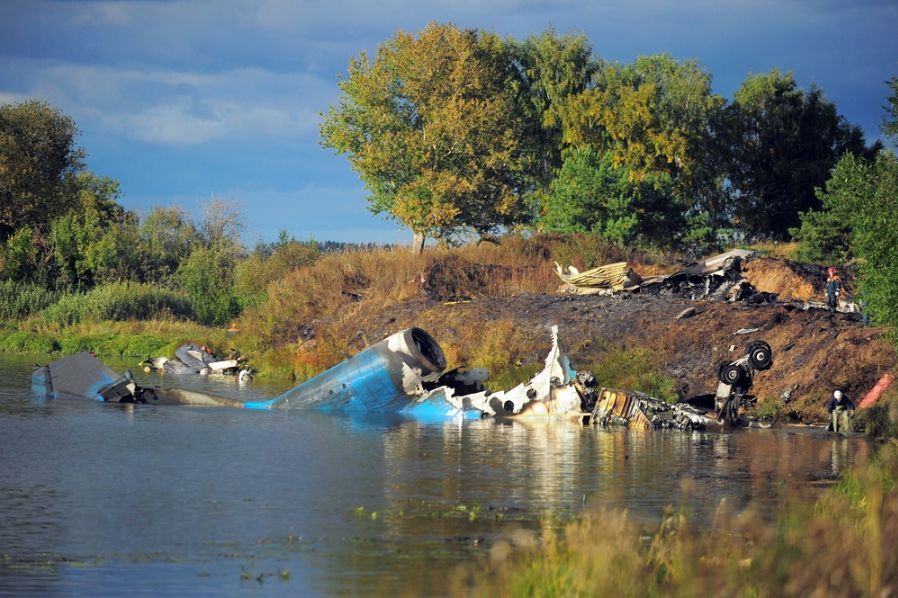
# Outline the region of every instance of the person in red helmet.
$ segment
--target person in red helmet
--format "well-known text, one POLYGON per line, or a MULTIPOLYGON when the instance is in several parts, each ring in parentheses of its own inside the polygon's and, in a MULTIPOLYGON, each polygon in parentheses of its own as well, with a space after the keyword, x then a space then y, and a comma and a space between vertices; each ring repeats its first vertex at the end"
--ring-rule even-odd
POLYGON ((833 313, 838 303, 838 298, 842 289, 842 283, 834 266, 829 266, 827 271, 828 273, 828 277, 826 282, 827 302, 828 309, 830 313, 833 313))

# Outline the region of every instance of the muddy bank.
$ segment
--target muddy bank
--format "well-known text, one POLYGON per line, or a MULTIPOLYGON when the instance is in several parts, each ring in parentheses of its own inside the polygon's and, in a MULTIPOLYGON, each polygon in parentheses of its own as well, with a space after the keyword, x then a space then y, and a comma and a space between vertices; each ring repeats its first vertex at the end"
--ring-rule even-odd
MULTIPOLYGON (((415 325, 423 311, 428 313, 428 319, 467 323, 474 328, 480 322, 509 318, 522 328, 538 330, 529 360, 538 364, 545 347, 543 331, 553 324, 558 324, 560 340, 576 368, 600 362, 611 347, 630 348, 648 346, 659 352, 664 370, 680 384, 679 394, 684 398, 713 393, 717 383, 717 365, 740 356, 748 343, 759 338, 771 343, 775 356, 774 367, 756 379, 752 392, 760 401, 782 402, 787 414, 800 421, 824 421, 826 399, 837 386, 857 400, 887 371, 896 365, 896 352, 877 327, 866 327, 849 315, 816 310, 804 311, 785 304, 733 304, 705 301, 692 301, 664 295, 624 294, 607 297, 536 294, 523 294, 510 297, 484 297, 464 303, 445 303, 420 298, 392 306, 387 314, 370 319, 375 328, 365 332, 369 337, 386 336, 398 327, 415 325), (697 310, 690 318, 675 319, 688 306, 697 310), (759 329, 749 334, 735 334, 739 329, 759 329)), ((430 330, 441 343, 451 344, 458 333, 454 325, 440 331, 438 324, 430 330)))

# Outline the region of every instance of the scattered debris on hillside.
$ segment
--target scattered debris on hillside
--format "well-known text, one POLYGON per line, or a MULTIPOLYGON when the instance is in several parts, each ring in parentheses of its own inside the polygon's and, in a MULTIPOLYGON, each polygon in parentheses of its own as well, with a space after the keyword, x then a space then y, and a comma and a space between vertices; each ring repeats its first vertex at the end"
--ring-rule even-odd
MULTIPOLYGON (((612 295, 616 292, 634 292, 670 295, 691 300, 705 300, 754 304, 783 303, 794 309, 810 310, 827 309, 824 289, 826 277, 824 267, 799 264, 779 259, 757 257, 755 251, 736 249, 699 261, 671 274, 642 278, 624 261, 598 267, 581 273, 573 265, 563 269, 556 261, 556 273, 563 282, 562 292, 585 295, 590 294, 612 295)), ((841 298, 836 309, 839 313, 855 314, 861 311, 856 304, 841 298)))

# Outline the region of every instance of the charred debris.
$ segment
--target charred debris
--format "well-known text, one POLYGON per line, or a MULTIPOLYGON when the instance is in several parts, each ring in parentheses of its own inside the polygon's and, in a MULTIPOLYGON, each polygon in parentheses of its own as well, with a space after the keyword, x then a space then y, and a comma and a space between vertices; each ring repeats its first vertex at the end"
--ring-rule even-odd
MULTIPOLYGON (((823 267, 808 266, 759 257, 756 251, 736 249, 691 264, 671 274, 643 278, 626 262, 603 265, 581 273, 573 266, 563 267, 556 262, 556 273, 562 281, 562 292, 583 295, 612 295, 618 293, 646 293, 671 296, 691 300, 707 300, 733 303, 740 302, 750 304, 782 304, 788 309, 827 310, 823 287, 826 278, 823 267)), ((841 298, 835 310, 860 319, 860 307, 855 303, 841 298)))

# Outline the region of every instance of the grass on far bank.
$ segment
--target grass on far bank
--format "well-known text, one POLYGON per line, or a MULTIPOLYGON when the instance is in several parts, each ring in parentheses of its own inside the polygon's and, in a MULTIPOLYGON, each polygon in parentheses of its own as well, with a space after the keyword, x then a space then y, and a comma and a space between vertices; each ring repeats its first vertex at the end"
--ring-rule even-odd
POLYGON ((82 323, 63 327, 48 327, 25 322, 14 328, 10 326, 0 328, 0 351, 9 353, 30 354, 45 354, 49 356, 60 356, 69 355, 82 351, 93 351, 100 357, 135 357, 140 359, 159 356, 171 356, 180 345, 188 341, 201 342, 224 354, 230 346, 225 331, 188 322, 169 320, 130 320, 126 321, 107 321, 82 323))

